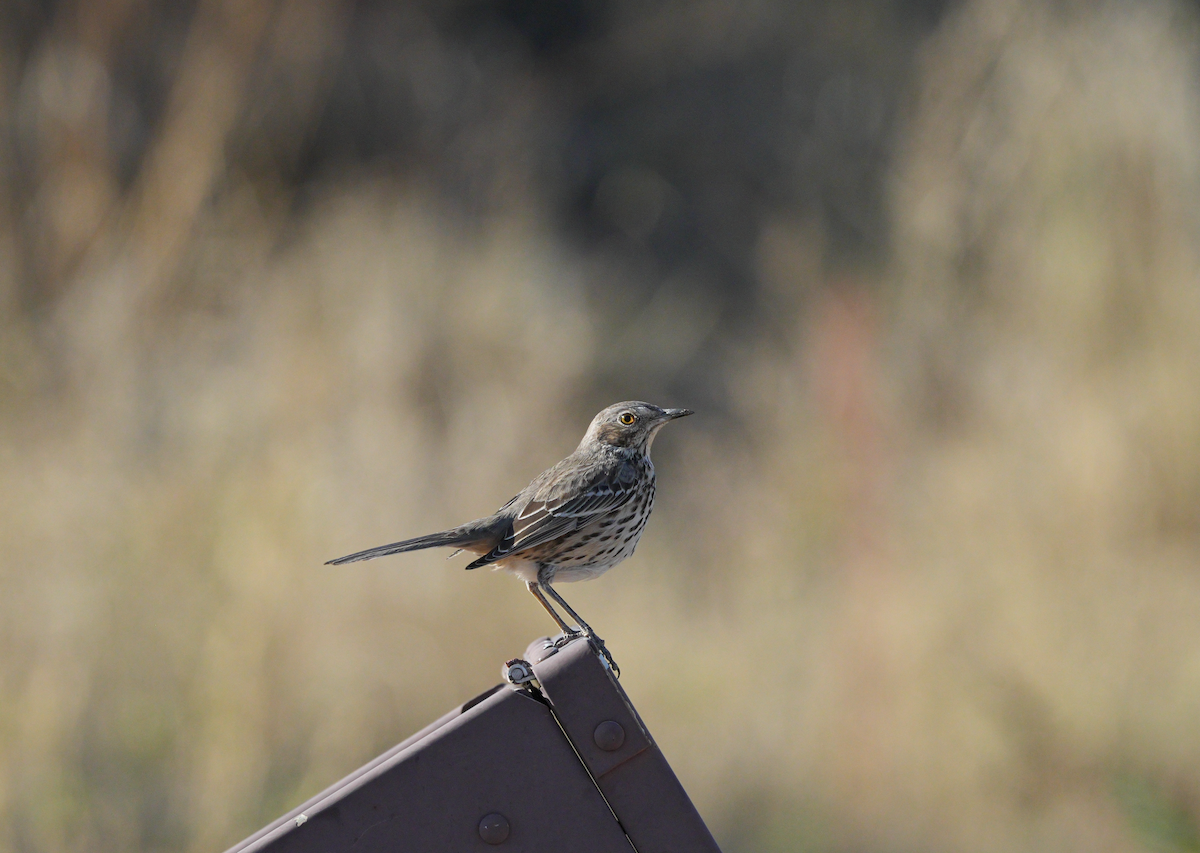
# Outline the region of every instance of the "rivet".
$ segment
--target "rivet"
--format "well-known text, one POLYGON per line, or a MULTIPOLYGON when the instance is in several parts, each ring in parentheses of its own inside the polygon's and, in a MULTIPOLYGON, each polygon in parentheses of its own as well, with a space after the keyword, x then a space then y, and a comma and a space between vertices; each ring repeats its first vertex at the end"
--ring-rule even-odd
POLYGON ((504 842, 510 835, 510 826, 506 817, 498 813, 490 813, 481 819, 478 829, 481 839, 489 844, 498 845, 504 842))
POLYGON ((623 728, 617 721, 609 720, 599 724, 594 731, 594 741, 599 748, 606 751, 615 751, 621 748, 625 741, 625 733, 623 728))

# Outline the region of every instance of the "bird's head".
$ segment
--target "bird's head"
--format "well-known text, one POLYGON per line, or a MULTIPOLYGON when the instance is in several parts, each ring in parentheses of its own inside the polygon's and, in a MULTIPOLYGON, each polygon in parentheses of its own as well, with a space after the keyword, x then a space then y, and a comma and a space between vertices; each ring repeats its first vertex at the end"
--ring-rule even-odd
POLYGON ((618 447, 628 447, 648 452, 654 437, 660 428, 672 420, 692 414, 690 409, 676 408, 664 409, 644 402, 628 401, 609 406, 595 416, 583 440, 583 444, 598 443, 618 447))

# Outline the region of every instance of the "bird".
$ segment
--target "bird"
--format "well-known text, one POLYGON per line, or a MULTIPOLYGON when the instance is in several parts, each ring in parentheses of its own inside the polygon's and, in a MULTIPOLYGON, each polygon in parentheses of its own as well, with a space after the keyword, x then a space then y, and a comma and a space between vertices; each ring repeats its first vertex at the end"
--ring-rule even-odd
POLYGON ((595 416, 575 451, 533 479, 525 488, 491 515, 442 531, 372 548, 328 561, 325 565, 339 565, 435 547, 448 547, 478 555, 465 569, 472 570, 487 566, 509 572, 522 580, 562 631, 557 646, 584 634, 619 676, 619 670, 601 639, 553 587, 556 582, 573 582, 594 579, 634 554, 654 504, 655 472, 649 451, 656 435, 665 424, 695 412, 684 408, 663 408, 640 401, 625 401, 606 407, 595 416), (573 629, 545 597, 553 599, 578 626, 573 629))

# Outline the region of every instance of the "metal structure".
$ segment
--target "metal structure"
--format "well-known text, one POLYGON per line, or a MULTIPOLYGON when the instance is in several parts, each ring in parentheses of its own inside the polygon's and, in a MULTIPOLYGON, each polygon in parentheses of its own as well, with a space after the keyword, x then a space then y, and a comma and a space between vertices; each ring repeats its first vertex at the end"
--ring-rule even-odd
POLYGON ((542 639, 529 646, 525 658, 507 662, 504 672, 506 681, 451 712, 233 848, 226 853, 399 853, 403 851, 568 851, 580 853, 719 853, 718 847, 604 659, 581 637, 557 649, 542 639))

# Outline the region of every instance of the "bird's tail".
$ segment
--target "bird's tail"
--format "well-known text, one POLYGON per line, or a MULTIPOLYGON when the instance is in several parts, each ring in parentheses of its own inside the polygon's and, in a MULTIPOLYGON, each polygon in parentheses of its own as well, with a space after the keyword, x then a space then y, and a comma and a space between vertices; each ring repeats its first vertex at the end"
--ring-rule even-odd
POLYGON ((367 560, 384 556, 436 547, 453 547, 475 551, 482 547, 485 554, 499 539, 499 532, 493 532, 489 523, 491 519, 482 519, 457 528, 376 547, 328 561, 325 565, 338 565, 367 560))

